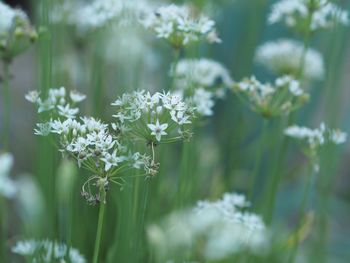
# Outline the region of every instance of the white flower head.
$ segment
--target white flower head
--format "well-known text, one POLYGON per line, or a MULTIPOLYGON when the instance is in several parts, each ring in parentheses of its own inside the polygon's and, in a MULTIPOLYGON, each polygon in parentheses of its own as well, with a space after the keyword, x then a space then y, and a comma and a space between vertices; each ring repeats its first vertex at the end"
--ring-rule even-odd
POLYGON ((148 237, 151 245, 153 245, 158 256, 164 261, 175 256, 180 259, 184 258, 189 254, 194 252, 206 261, 221 261, 232 257, 235 253, 246 250, 254 254, 259 253, 269 245, 269 233, 260 215, 242 210, 249 205, 244 196, 237 194, 226 193, 222 199, 215 201, 199 201, 195 207, 187 210, 174 212, 163 220, 160 224, 154 224, 148 228, 148 237))
POLYGON ((58 262, 64 262, 68 258, 69 261, 73 263, 85 263, 86 259, 80 253, 77 249, 73 248, 69 248, 64 244, 56 241, 44 240, 38 240, 30 239, 28 240, 18 241, 11 249, 13 253, 26 257, 31 257, 33 260, 33 262, 40 262, 47 263, 52 262, 52 259, 58 262))
POLYGON ((187 129, 190 125, 194 117, 194 107, 182 99, 181 95, 174 93, 161 93, 157 92, 152 94, 143 90, 124 94, 111 104, 116 107, 116 114, 112 115, 117 119, 118 126, 122 125, 131 134, 149 142, 150 138, 154 136, 157 141, 160 142, 163 136, 167 135, 166 141, 171 141, 180 140, 184 138, 179 130, 187 129), (160 122, 165 119, 164 123, 160 122))
POLYGON ((252 109, 254 111, 261 114, 263 116, 268 118, 281 115, 287 114, 299 108, 307 102, 310 96, 301 88, 299 81, 290 76, 286 75, 276 79, 274 83, 260 83, 254 76, 249 79, 246 79, 233 85, 233 89, 252 109))
POLYGON ((301 61, 304 51, 303 43, 287 39, 281 39, 274 42, 267 42, 258 48, 255 57, 255 61, 277 75, 283 75, 285 74, 297 77, 302 67, 303 77, 308 80, 319 80, 323 78, 325 73, 325 68, 322 55, 317 51, 310 48, 305 52, 305 62, 301 61))
POLYGON ((204 39, 210 43, 219 42, 221 40, 217 37, 215 27, 215 22, 207 17, 202 15, 195 15, 188 5, 179 6, 172 4, 172 5, 159 7, 155 11, 147 13, 140 19, 141 24, 146 28, 155 32, 158 38, 166 39, 171 44, 175 47, 180 47, 184 45, 204 39))
POLYGON ((306 25, 310 15, 311 17, 310 29, 314 31, 316 30, 330 28, 337 24, 349 25, 349 16, 347 11, 342 9, 337 5, 332 3, 327 0, 318 0, 313 2, 304 0, 281 0, 273 5, 272 10, 269 16, 268 20, 270 24, 280 22, 284 23, 288 27, 293 28, 297 30, 309 30, 306 28, 302 28, 306 25))

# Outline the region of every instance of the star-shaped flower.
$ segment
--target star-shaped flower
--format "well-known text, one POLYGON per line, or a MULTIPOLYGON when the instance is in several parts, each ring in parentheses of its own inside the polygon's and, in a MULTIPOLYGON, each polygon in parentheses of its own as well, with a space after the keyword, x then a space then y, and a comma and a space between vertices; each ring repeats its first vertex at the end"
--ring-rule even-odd
POLYGON ((163 124, 160 124, 158 119, 157 118, 156 124, 149 124, 147 125, 150 130, 152 131, 151 134, 152 136, 153 134, 156 138, 158 142, 159 140, 160 142, 162 134, 163 135, 167 135, 168 134, 164 131, 167 129, 168 125, 167 123, 163 124))

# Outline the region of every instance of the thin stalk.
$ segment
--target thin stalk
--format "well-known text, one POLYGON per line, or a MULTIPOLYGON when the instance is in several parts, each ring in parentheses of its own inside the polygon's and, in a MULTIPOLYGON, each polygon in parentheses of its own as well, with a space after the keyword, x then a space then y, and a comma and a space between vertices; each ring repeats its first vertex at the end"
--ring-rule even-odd
POLYGON ((262 158, 264 153, 265 139, 267 134, 268 126, 268 120, 264 119, 263 120, 263 124, 261 133, 260 138, 258 144, 258 149, 256 150, 256 154, 254 164, 254 166, 250 182, 248 196, 251 201, 253 199, 256 180, 259 173, 259 170, 261 166, 262 158))
MULTIPOLYGON (((299 210, 299 215, 300 219, 296 229, 295 233, 299 230, 302 225, 303 221, 304 216, 305 218, 307 204, 310 198, 309 198, 312 186, 313 179, 316 174, 314 167, 312 163, 310 163, 306 180, 305 187, 303 195, 301 204, 299 210)), ((295 237, 291 254, 288 262, 290 263, 295 262, 296 257, 299 247, 299 242, 297 233, 295 237)))
MULTIPOLYGON (((307 28, 305 34, 304 41, 304 45, 302 53, 300 60, 300 64, 299 71, 297 75, 297 78, 301 81, 302 81, 304 77, 304 73, 306 57, 307 52, 310 45, 311 35, 311 26, 313 15, 314 10, 309 10, 309 14, 307 20, 307 28)), ((311 5, 313 6, 313 1, 311 1, 311 5)))
POLYGON ((0 258, 4 261, 6 262, 7 257, 6 250, 7 230, 8 224, 8 219, 6 215, 6 203, 4 198, 0 197, 0 240, 0 258))
MULTIPOLYGON (((266 195, 266 200, 264 197, 264 202, 266 205, 266 222, 269 223, 271 222, 275 205, 277 195, 281 179, 283 175, 282 169, 283 167, 284 161, 286 154, 288 144, 288 140, 286 136, 282 135, 283 137, 281 145, 277 151, 276 161, 272 170, 272 174, 267 177, 270 179, 268 185, 269 188, 265 191, 266 195)), ((287 124, 287 120, 282 120, 281 130, 279 126, 277 129, 277 133, 283 132, 287 124)))
POLYGON ((172 74, 172 78, 171 83, 170 90, 175 90, 176 87, 175 86, 176 80, 175 82, 176 77, 175 76, 176 70, 180 57, 180 49, 178 48, 174 48, 173 53, 173 63, 171 68, 172 74))
POLYGON ((98 260, 99 256, 100 246, 102 235, 103 224, 105 211, 105 207, 106 205, 104 200, 105 198, 105 191, 103 190, 101 190, 101 199, 99 211, 98 221, 96 237, 95 242, 94 252, 93 259, 93 263, 97 263, 99 262, 98 260))
POLYGON ((9 144, 9 137, 10 117, 10 84, 9 86, 10 80, 10 62, 4 59, 3 64, 3 80, 2 78, 3 84, 3 148, 5 151, 8 150, 9 144))
MULTIPOLYGON (((150 182, 145 182, 145 183, 142 196, 143 201, 141 214, 140 217, 139 228, 139 232, 137 236, 135 237, 138 241, 138 243, 136 249, 137 253, 142 253, 144 246, 142 246, 142 242, 144 237, 144 233, 146 217, 146 213, 148 205, 149 195, 149 187, 150 182)), ((138 254, 137 261, 139 258, 140 254, 138 254)))
POLYGON ((188 142, 183 144, 182 149, 180 169, 180 176, 178 182, 177 198, 176 203, 177 208, 181 208, 187 200, 188 191, 187 190, 189 176, 190 164, 190 142, 188 142))

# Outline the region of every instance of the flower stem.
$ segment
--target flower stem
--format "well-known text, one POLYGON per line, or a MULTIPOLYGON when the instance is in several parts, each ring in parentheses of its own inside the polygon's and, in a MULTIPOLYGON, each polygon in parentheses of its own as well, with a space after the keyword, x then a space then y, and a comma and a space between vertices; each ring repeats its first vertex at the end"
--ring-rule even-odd
POLYGON ((258 144, 258 150, 257 148, 256 153, 253 171, 250 182, 249 189, 249 193, 248 195, 250 200, 253 200, 255 186, 256 182, 255 182, 259 173, 259 171, 261 164, 262 158, 264 153, 265 139, 267 132, 268 124, 268 120, 264 119, 263 120, 263 125, 260 137, 258 144))
POLYGON ((183 206, 188 200, 188 192, 189 182, 190 160, 190 149, 191 145, 189 144, 192 142, 184 142, 182 146, 182 155, 180 167, 180 174, 178 182, 177 196, 177 200, 176 206, 179 208, 183 207, 183 206))
MULTIPOLYGON (((309 166, 308 171, 308 175, 307 175, 305 187, 300 207, 299 211, 299 215, 300 219, 297 225, 296 231, 294 232, 298 233, 297 232, 300 228, 302 226, 303 220, 305 216, 306 209, 310 194, 313 182, 314 177, 316 174, 312 162, 309 166)), ((298 235, 296 234, 294 239, 292 251, 288 262, 290 263, 295 262, 295 260, 298 250, 300 241, 298 239, 298 235)))
POLYGON ((103 225, 105 210, 105 205, 106 207, 105 200, 105 191, 103 190, 101 190, 101 201, 99 209, 98 223, 96 236, 94 252, 93 259, 93 263, 98 263, 99 252, 100 250, 100 246, 102 234, 103 225))
POLYGON ((9 142, 9 136, 10 116, 10 89, 9 85, 10 79, 10 62, 4 59, 3 64, 3 115, 3 148, 5 151, 8 150, 9 142))

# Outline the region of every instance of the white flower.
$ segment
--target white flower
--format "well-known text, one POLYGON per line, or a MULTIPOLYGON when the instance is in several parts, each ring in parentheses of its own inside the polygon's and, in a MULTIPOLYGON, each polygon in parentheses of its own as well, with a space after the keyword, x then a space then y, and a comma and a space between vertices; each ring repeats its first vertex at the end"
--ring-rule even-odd
POLYGON ((249 205, 244 196, 237 194, 226 193, 222 199, 213 202, 209 201, 199 201, 194 208, 183 211, 175 212, 167 217, 161 224, 153 225, 148 228, 148 237, 156 252, 161 259, 166 259, 174 257, 181 259, 194 252, 205 261, 223 261, 233 256, 235 253, 247 250, 254 254, 263 251, 269 243, 269 233, 262 219, 259 215, 241 210, 249 205))
MULTIPOLYGON (((281 39, 274 42, 267 42, 258 48, 255 57, 256 62, 264 66, 271 71, 279 75, 287 74, 298 77, 298 75, 302 66, 302 57, 304 48, 302 43, 293 40, 285 39, 281 39)), ((325 72, 325 68, 322 55, 318 51, 309 48, 306 52, 302 75, 308 80, 318 80, 323 78, 325 72)))
MULTIPOLYGON (((202 58, 197 60, 193 59, 182 59, 177 63, 176 68, 172 69, 171 74, 175 79, 177 88, 180 89, 187 89, 203 87, 206 88, 218 88, 223 86, 227 87, 231 86, 233 82, 227 69, 221 64, 215 61, 206 58, 202 58)), ((213 91, 213 92, 218 94, 223 91, 213 91)))
POLYGON ((204 39, 211 43, 220 42, 220 39, 216 36, 215 29, 215 22, 202 15, 197 15, 191 10, 189 6, 179 6, 172 4, 170 5, 157 8, 154 12, 146 12, 140 20, 141 24, 146 28, 155 32, 158 38, 162 38, 168 40, 173 46, 177 47, 204 39))
POLYGON ((284 76, 277 78, 273 84, 269 83, 261 83, 254 76, 249 79, 246 79, 233 85, 234 90, 253 110, 261 114, 265 117, 271 117, 289 113, 299 108, 308 101, 309 95, 301 89, 299 81, 290 76, 284 76))
POLYGON ((38 128, 33 130, 35 135, 44 136, 48 136, 51 132, 52 131, 51 128, 51 123, 40 123, 36 124, 38 128))
POLYGON ((339 130, 333 130, 335 131, 331 131, 331 141, 335 143, 336 144, 341 144, 345 143, 347 139, 347 135, 346 133, 339 130))
POLYGON ((85 263, 86 261, 84 257, 77 249, 73 248, 69 248, 65 244, 54 241, 46 240, 37 240, 31 239, 17 242, 11 249, 13 253, 26 257, 30 257, 34 262, 39 262, 48 263, 54 260, 58 262, 65 262, 66 259, 73 263, 85 263))
POLYGON ((347 134, 339 130, 334 130, 326 127, 324 123, 321 123, 320 127, 316 129, 311 129, 307 127, 302 127, 295 125, 288 127, 285 131, 285 135, 302 141, 306 141, 308 144, 308 146, 314 149, 325 144, 326 142, 331 143, 338 144, 342 144, 346 142, 347 134))
POLYGON ((71 108, 69 104, 67 104, 64 106, 58 105, 57 107, 58 109, 58 113, 62 116, 66 117, 67 118, 75 118, 75 115, 78 114, 79 110, 78 108, 71 108))
POLYGON ((14 160, 12 155, 8 153, 3 153, 5 154, 0 154, 0 195, 2 195, 7 198, 11 198, 14 197, 17 192, 17 187, 14 181, 9 177, 10 173, 10 171, 12 168, 14 160))
POLYGON ((213 111, 212 109, 214 105, 213 95, 211 92, 207 91, 202 88, 198 88, 200 89, 196 89, 194 94, 193 97, 193 101, 196 108, 196 111, 200 114, 204 116, 209 116, 213 115, 213 111))
POLYGON ((186 126, 184 131, 189 132, 186 124, 190 124, 194 116, 195 109, 189 102, 182 99, 181 95, 174 93, 162 93, 156 92, 153 95, 143 90, 144 91, 137 91, 130 94, 124 94, 115 101, 112 105, 117 107, 116 114, 113 115, 117 120, 116 126, 123 127, 124 131, 127 131, 134 136, 148 141, 150 139, 150 135, 156 136, 158 142, 167 128, 166 134, 169 140, 179 140, 184 139, 182 135, 184 126, 186 126), (167 120, 167 127, 156 133, 156 122, 162 120, 167 120))
POLYGON ((70 97, 73 102, 78 103, 86 99, 86 95, 83 94, 79 92, 75 91, 71 91, 70 93, 70 97))
POLYGON ((111 167, 118 166, 119 163, 124 161, 125 159, 125 157, 123 156, 117 156, 117 151, 115 150, 112 154, 106 153, 103 158, 100 159, 105 163, 105 171, 109 171, 111 167))
POLYGON ((12 24, 14 18, 16 14, 14 9, 13 9, 4 3, 2 2, 0 2, 0 15, 1 13, 0 22, 0 36, 3 35, 8 32, 12 24))
POLYGON ((166 135, 168 134, 164 131, 167 129, 168 125, 167 123, 163 124, 160 124, 158 119, 157 118, 156 124, 149 124, 147 125, 148 127, 151 131, 151 135, 154 135, 159 142, 161 141, 161 137, 162 135, 166 135))
POLYGON ((32 91, 28 92, 25 96, 25 99, 32 103, 37 103, 37 102, 39 98, 39 92, 37 91, 32 91))
MULTIPOLYGON (((273 5, 272 10, 269 16, 268 20, 270 24, 281 22, 285 23, 288 27, 295 28, 302 25, 305 25, 310 15, 310 1, 300 0, 281 0, 273 5)), ((349 25, 349 19, 348 12, 342 9, 335 4, 331 3, 327 0, 318 0, 313 3, 313 9, 311 22, 310 29, 313 30, 323 29, 332 27, 338 23, 344 25, 349 25)))

